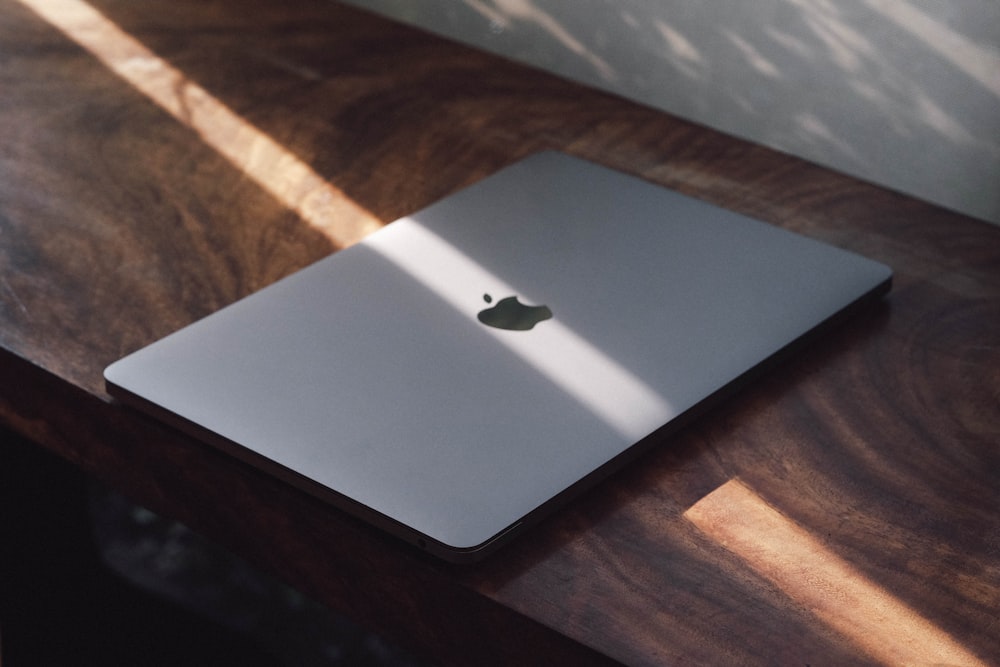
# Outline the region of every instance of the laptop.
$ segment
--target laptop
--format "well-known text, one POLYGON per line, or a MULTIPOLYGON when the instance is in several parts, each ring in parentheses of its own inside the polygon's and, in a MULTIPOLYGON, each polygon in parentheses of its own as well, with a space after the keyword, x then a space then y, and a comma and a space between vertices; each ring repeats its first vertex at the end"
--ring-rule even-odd
POLYGON ((483 558, 579 492, 624 464, 810 331, 889 290, 892 270, 882 264, 565 154, 545 151, 525 159, 427 208, 387 225, 367 238, 114 363, 105 370, 107 389, 115 396, 449 562, 468 562, 483 558))

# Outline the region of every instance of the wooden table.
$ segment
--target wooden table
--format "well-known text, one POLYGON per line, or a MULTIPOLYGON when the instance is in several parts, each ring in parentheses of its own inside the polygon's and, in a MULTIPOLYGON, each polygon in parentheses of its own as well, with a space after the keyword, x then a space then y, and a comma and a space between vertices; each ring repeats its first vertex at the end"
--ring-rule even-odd
POLYGON ((45 18, 18 0, 0 0, 0 422, 154 510, 188 523, 306 592, 441 664, 806 664, 899 663, 998 664, 1000 652, 1000 229, 326 0, 243 1, 45 0, 45 18), (106 364, 538 149, 563 150, 886 262, 898 272, 894 291, 881 307, 850 321, 484 563, 467 568, 441 564, 108 398, 100 375, 106 364))

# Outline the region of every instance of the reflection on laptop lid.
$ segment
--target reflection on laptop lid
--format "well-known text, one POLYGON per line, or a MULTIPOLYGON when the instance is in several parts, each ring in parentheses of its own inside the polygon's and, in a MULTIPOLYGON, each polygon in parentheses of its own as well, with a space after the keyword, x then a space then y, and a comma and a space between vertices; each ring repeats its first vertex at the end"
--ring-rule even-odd
POLYGON ((573 493, 596 481, 654 440, 646 436, 670 426, 794 341, 840 312, 888 290, 892 271, 883 265, 564 154, 542 153, 524 160, 218 312, 113 364, 104 372, 110 393, 445 559, 462 562, 482 557, 573 493))

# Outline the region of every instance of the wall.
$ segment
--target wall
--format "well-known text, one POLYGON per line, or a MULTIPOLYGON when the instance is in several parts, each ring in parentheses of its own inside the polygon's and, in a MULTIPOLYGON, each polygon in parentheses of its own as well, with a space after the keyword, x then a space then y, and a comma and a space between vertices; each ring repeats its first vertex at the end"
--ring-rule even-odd
POLYGON ((1000 224, 1000 2, 989 0, 714 0, 347 0, 407 22, 625 96, 728 132, 1000 224))

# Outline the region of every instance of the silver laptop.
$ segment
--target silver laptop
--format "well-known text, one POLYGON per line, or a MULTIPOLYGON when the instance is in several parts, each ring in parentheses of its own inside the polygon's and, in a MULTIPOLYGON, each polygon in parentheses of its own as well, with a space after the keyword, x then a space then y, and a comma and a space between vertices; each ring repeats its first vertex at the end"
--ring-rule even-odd
POLYGON ((752 370, 834 316, 888 291, 892 272, 884 265, 561 153, 536 154, 428 208, 388 225, 365 239, 111 365, 104 373, 110 393, 448 561, 471 561, 486 555, 577 491, 599 480, 752 370))

